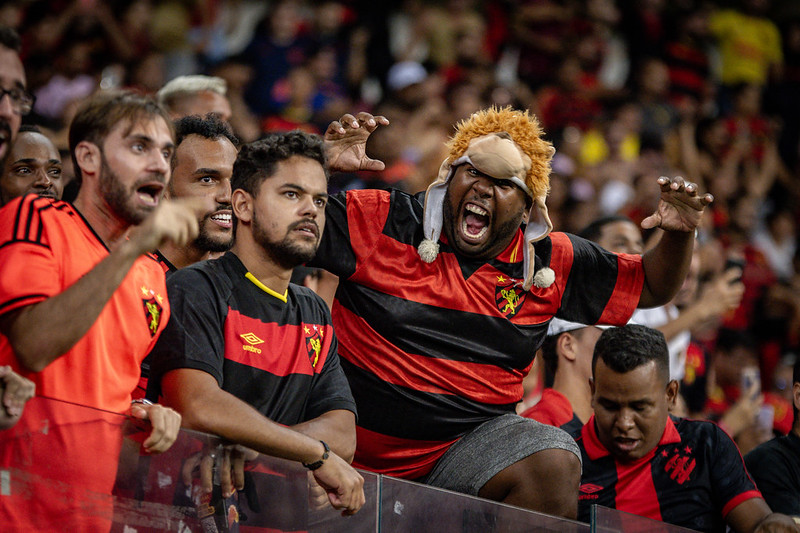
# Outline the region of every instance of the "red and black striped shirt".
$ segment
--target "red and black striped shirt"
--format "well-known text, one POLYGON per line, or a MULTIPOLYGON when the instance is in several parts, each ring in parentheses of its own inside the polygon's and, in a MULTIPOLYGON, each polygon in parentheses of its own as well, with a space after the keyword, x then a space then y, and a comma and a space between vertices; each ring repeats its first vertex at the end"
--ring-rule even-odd
POLYGON ((359 409, 358 444, 354 466, 399 477, 418 478, 426 474, 454 441, 480 424, 499 415, 512 412, 522 396, 522 381, 554 315, 588 324, 598 323, 625 324, 638 302, 644 277, 640 256, 612 254, 581 238, 557 232, 536 244, 536 267, 550 266, 557 276, 551 287, 522 292, 523 236, 520 230, 510 245, 493 260, 469 260, 457 255, 442 237, 439 256, 430 264, 422 262, 416 248, 422 239, 423 195, 412 196, 398 191, 359 190, 331 197, 326 211, 327 223, 314 265, 327 269, 341 278, 333 311, 342 362, 359 409))
POLYGON ((657 446, 643 458, 628 463, 617 462, 598 439, 594 416, 584 426, 577 442, 582 454, 583 468, 579 498, 579 520, 589 521, 591 505, 596 504, 699 531, 722 532, 726 530, 725 518, 731 510, 748 499, 762 497, 749 475, 736 445, 724 432, 711 422, 668 417, 663 434, 657 446))

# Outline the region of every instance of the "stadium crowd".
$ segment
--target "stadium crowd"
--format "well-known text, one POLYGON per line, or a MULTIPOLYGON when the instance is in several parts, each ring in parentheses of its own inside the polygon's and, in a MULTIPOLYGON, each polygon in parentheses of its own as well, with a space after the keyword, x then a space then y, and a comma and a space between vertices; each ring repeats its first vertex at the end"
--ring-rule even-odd
MULTIPOLYGON (((134 405, 155 429, 149 443, 156 451, 169 446, 167 433, 183 415, 183 426, 204 429, 260 451, 315 465, 316 480, 344 512, 354 512, 359 506, 357 474, 339 459, 354 465, 565 516, 576 516, 574 507, 536 499, 522 489, 516 499, 506 497, 521 484, 505 468, 521 456, 458 485, 442 480, 449 446, 472 428, 438 424, 436 439, 411 428, 389 438, 373 420, 364 392, 396 402, 389 392, 369 389, 375 377, 388 377, 352 349, 409 353, 425 341, 438 360, 450 357, 444 342, 414 337, 414 329, 376 330, 387 339, 385 347, 358 337, 373 292, 440 307, 485 314, 406 291, 401 295, 358 271, 364 264, 378 272, 370 245, 399 255, 400 244, 445 236, 440 255, 461 249, 445 220, 431 236, 429 201, 442 184, 466 179, 457 165, 469 165, 490 182, 494 196, 508 177, 493 174, 499 163, 482 163, 481 135, 499 131, 479 121, 516 121, 503 115, 506 109, 525 110, 538 122, 532 133, 556 151, 542 156, 546 177, 536 178, 536 157, 512 132, 522 163, 497 138, 492 152, 513 168, 528 230, 541 221, 548 228, 522 245, 544 238, 550 230, 581 236, 569 245, 576 265, 607 258, 603 249, 625 258, 625 268, 608 271, 597 265, 595 282, 576 267, 571 283, 592 286, 583 301, 565 284, 561 310, 548 329, 529 335, 533 345, 544 343, 532 365, 509 360, 498 366, 515 375, 525 373, 521 394, 506 391, 449 414, 494 412, 480 402, 511 409, 528 418, 567 429, 576 438, 581 451, 551 435, 536 435, 549 444, 532 455, 572 473, 605 451, 591 356, 601 332, 594 323, 623 326, 628 319, 662 332, 670 354, 666 405, 671 416, 714 422, 736 445, 732 448, 765 471, 762 444, 800 432, 800 8, 789 0, 475 0, 323 1, 11 0, 0 7, 0 26, 17 31, 18 42, 4 41, 2 53, 17 54, 25 70, 20 84, 1 75, 0 111, 7 126, 0 140, 0 206, 30 192, 72 203, 111 251, 124 239, 135 252, 88 287, 110 286, 104 304, 129 270, 140 266, 142 252, 156 252, 168 283, 152 278, 151 337, 141 339, 139 363, 154 345, 155 358, 145 360, 134 405), (242 428, 201 422, 178 390, 234 393, 224 376, 227 371, 187 355, 168 353, 170 340, 200 326, 190 322, 194 314, 175 301, 183 280, 175 271, 225 252, 238 234, 225 275, 252 271, 273 295, 295 298, 287 287, 292 268, 310 261, 314 254, 282 257, 241 239, 258 243, 257 209, 241 199, 258 196, 247 165, 282 164, 331 170, 327 190, 315 192, 314 208, 328 212, 305 230, 317 238, 320 254, 310 265, 334 272, 341 281, 336 304, 359 318, 330 318, 333 289, 321 287, 321 301, 306 296, 297 313, 312 313, 330 357, 324 361, 326 395, 338 389, 344 371, 354 389, 309 413, 291 414, 271 404, 265 417, 297 431, 268 435, 297 445, 262 444, 242 428), (115 160, 93 159, 83 145, 116 138, 94 115, 124 106, 142 110, 150 125, 141 133, 163 150, 162 172, 174 183, 150 184, 146 194, 167 197, 157 224, 145 217, 107 222, 91 199, 104 198, 103 179, 115 160), (397 250, 372 234, 377 216, 393 218, 406 200, 427 191, 424 203, 409 218, 419 217, 419 235, 396 234, 397 250), (396 462, 385 450, 398 444, 429 448, 411 463, 396 462), (703 217, 653 220, 668 205, 683 203, 703 217), (199 193, 190 179, 200 166, 218 185, 214 192, 199 193), (181 332, 159 321, 163 295, 181 332), (125 94, 149 103, 104 102, 102 94, 125 94), (669 244, 674 264, 650 271, 669 244), (276 267, 259 277, 255 258, 269 257, 276 267), (146 223, 154 228, 148 238, 128 229, 146 223), (688 273, 674 288, 666 273, 688 273), (672 233, 694 233, 677 247, 672 233), (270 136, 299 129, 303 138, 270 136), (195 382, 198 369, 217 379, 195 382), (199 164, 207 153, 219 153, 218 160, 199 164), (622 309, 611 317, 605 305, 622 309)), ((91 321, 54 342, 52 354, 24 342, 24 329, 44 315, 41 298, 68 294, 42 284, 41 296, 4 287, 0 304, 1 349, 14 349, 26 370, 57 375, 62 354, 82 349, 91 321)), ((0 424, 12 426, 32 392, 31 382, 0 367, 4 392, 0 424)), ((517 345, 446 331, 477 350, 517 355, 517 345)), ((721 496, 724 517, 763 481, 739 485, 741 492, 721 496)), ((104 391, 86 395, 86 404, 119 411, 127 390, 105 404, 104 391)), ((800 516, 800 478, 795 499, 773 511, 800 516)), ((608 367, 621 375, 637 371, 638 364, 608 367)), ((728 520, 735 529, 750 530, 759 524, 728 520)), ((417 374, 398 365, 404 386, 417 374)), ((26 270, 1 258, 16 278, 26 270)), ((137 111, 118 116, 140 127, 137 111)), ((531 287, 526 265, 514 274, 531 287)), ((502 255, 504 245, 489 257, 515 263, 502 255)), ((694 523, 716 531, 718 521, 694 523)), ((331 274, 309 271, 335 285, 331 274)), ((465 228, 485 217, 476 211, 465 228)), ((530 472, 544 472, 541 464, 529 464, 530 472)), ((68 386, 91 387, 89 378, 68 386)), ((300 197, 318 185, 303 184, 300 197)))

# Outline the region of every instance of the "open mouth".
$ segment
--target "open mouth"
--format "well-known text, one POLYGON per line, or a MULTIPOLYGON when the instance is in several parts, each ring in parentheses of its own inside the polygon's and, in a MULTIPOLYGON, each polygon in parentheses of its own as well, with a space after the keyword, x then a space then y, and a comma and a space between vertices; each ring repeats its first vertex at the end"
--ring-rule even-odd
POLYGON ((295 225, 292 229, 292 231, 296 231, 306 237, 310 238, 317 239, 319 234, 319 230, 317 224, 314 222, 308 221, 306 222, 301 222, 295 225))
POLYGON ((214 212, 209 218, 218 225, 223 228, 228 229, 232 227, 232 212, 229 210, 219 210, 221 211, 214 212))
POLYGON ((149 207, 156 207, 158 204, 164 190, 164 184, 154 182, 143 185, 136 189, 137 196, 143 204, 149 207))
POLYGON ((469 242, 474 243, 480 242, 488 233, 490 222, 489 212, 484 208, 472 203, 467 203, 464 208, 461 220, 461 232, 464 239, 469 242))
POLYGON ((633 451, 638 447, 639 441, 638 439, 619 437, 614 439, 615 444, 620 450, 624 452, 629 453, 633 451))

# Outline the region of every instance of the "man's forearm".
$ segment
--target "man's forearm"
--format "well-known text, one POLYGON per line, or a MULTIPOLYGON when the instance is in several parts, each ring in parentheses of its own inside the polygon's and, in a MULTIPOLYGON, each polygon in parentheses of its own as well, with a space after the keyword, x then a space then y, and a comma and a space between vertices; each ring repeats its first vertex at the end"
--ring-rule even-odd
POLYGON ((348 462, 352 462, 356 446, 355 416, 352 412, 345 410, 334 410, 326 413, 314 419, 292 426, 293 430, 318 440, 324 440, 334 452, 348 462))
POLYGON ((307 436, 290 428, 278 424, 265 417, 251 406, 220 388, 213 377, 203 371, 191 369, 178 369, 167 373, 164 377, 162 383, 165 404, 177 410, 182 416, 183 427, 217 435, 231 442, 242 445, 264 454, 307 463, 316 461, 322 456, 323 448, 319 439, 307 436))
POLYGON ((665 304, 672 300, 684 281, 688 272, 693 251, 694 239, 694 232, 664 231, 658 244, 643 255, 643 264, 645 275, 645 280, 639 307, 652 307, 665 304))
POLYGON ((8 313, 0 319, 0 329, 7 337, 21 364, 28 370, 39 372, 74 346, 89 330, 140 254, 133 246, 122 245, 118 248, 72 285, 60 293, 45 300, 8 313))

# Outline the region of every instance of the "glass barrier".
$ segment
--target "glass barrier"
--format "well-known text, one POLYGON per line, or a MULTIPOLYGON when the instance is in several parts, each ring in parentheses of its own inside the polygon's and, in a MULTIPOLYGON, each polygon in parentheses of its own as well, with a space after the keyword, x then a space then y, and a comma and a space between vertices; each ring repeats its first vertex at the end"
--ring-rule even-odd
MULTIPOLYGON (((541 531, 589 533, 588 525, 398 479, 363 472, 366 503, 355 516, 343 517, 327 503, 327 497, 310 481, 309 472, 299 464, 257 454, 241 455, 242 449, 223 445, 219 438, 183 429, 174 445, 164 454, 151 455, 144 452, 141 444, 150 432, 146 423, 127 417, 68 403, 37 397, 27 403, 23 417, 13 428, 0 432, 0 532, 84 532, 141 533, 168 532, 184 533, 249 532, 372 533, 383 531, 394 533, 488 533, 494 531, 541 531), (224 499, 225 473, 230 471, 230 461, 243 462, 244 489, 224 499)), ((604 508, 593 509, 594 532, 662 531, 672 533, 686 530, 604 508)))
POLYGON ((380 530, 393 533, 418 533, 422 532, 445 533, 483 533, 517 531, 540 531, 590 533, 589 525, 530 511, 412 482, 383 476, 381 481, 380 530))
POLYGON ((691 533, 695 531, 690 529, 665 523, 614 509, 598 505, 592 505, 591 512, 592 533, 615 533, 619 532, 630 533, 691 533))
POLYGON ((28 402, 22 419, 11 429, 0 432, 0 532, 54 531, 119 532, 126 533, 187 532, 287 531, 329 532, 340 531, 373 533, 378 531, 379 476, 363 471, 366 503, 354 517, 343 517, 327 503, 327 496, 310 488, 308 471, 297 463, 256 454, 244 462, 245 489, 223 499, 221 480, 230 459, 240 451, 224 445, 217 437, 182 429, 177 440, 166 453, 154 455, 145 454, 141 444, 150 432, 144 423, 120 415, 38 397, 28 402))

